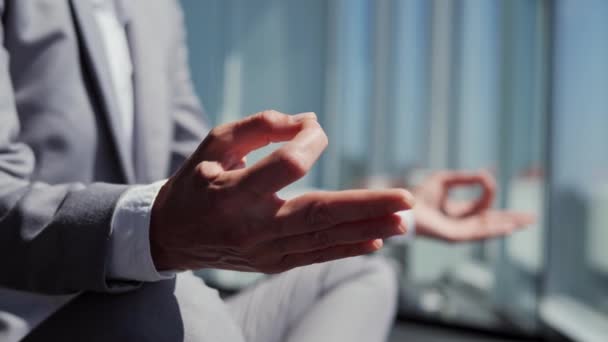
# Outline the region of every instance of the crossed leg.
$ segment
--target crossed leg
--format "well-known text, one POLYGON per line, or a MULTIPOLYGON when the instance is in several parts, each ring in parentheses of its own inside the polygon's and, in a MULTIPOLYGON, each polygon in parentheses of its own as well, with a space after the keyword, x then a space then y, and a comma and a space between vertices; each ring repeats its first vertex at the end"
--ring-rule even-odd
POLYGON ((395 273, 388 263, 383 259, 375 257, 357 257, 299 268, 270 278, 228 300, 227 303, 230 311, 241 328, 247 342, 302 342, 309 341, 322 342, 326 341, 379 342, 385 340, 395 314, 397 291, 395 273))

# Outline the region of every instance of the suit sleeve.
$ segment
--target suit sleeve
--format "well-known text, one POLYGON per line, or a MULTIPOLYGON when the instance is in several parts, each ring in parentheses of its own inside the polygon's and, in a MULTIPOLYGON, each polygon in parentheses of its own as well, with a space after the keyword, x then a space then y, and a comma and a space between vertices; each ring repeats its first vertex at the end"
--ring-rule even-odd
MULTIPOLYGON (((90 290, 95 291, 114 292, 132 288, 131 284, 113 283, 106 282, 106 265, 113 210, 118 199, 128 187, 122 185, 100 184, 85 185, 76 183, 51 185, 33 181, 36 159, 30 147, 19 140, 20 125, 9 70, 9 56, 4 43, 4 22, 0 26, 0 238, 0 286, 21 290, 49 294, 64 294, 90 290)), ((4 1, 0 0, 0 18, 4 18, 4 1)))
POLYGON ((209 130, 207 117, 201 104, 194 90, 191 77, 188 56, 184 19, 182 10, 178 1, 174 1, 175 32, 173 60, 171 64, 172 68, 170 77, 172 78, 174 133, 173 137, 171 161, 170 169, 171 173, 175 172, 197 147, 201 142, 209 130))

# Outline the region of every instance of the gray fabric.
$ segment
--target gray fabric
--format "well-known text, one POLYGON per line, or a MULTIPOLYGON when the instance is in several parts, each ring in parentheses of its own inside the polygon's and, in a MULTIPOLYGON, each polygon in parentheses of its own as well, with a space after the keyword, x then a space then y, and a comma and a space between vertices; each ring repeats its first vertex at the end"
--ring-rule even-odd
MULTIPOLYGON (((177 0, 131 0, 133 6, 128 31, 135 63, 135 142, 133 151, 124 151, 116 123, 117 107, 108 78, 108 71, 97 29, 91 16, 89 0, 0 0, 0 249, 0 287, 46 294, 73 294, 81 291, 120 292, 136 289, 138 284, 107 280, 105 268, 107 258, 111 216, 117 200, 131 183, 147 183, 167 177, 196 147, 206 132, 202 119, 201 108, 192 90, 185 53, 183 23, 177 0)), ((0 333, 11 331, 11 322, 0 300, 0 333)))
POLYGON ((267 342, 301 342, 305 341, 326 342, 344 341, 355 342, 379 342, 385 340, 395 311, 397 286, 393 271, 383 259, 359 257, 295 269, 264 281, 224 303, 219 298, 216 292, 190 273, 182 274, 175 280, 146 284, 136 292, 123 295, 111 295, 100 293, 90 293, 79 297, 35 330, 25 341, 31 342, 55 340, 60 341, 118 341, 267 342))
POLYGON ((338 341, 361 342, 380 342, 386 339, 395 314, 397 301, 397 282, 394 271, 386 260, 376 257, 357 257, 321 264, 317 264, 296 269, 274 277, 269 281, 263 282, 228 301, 229 308, 248 342, 331 342, 338 341))

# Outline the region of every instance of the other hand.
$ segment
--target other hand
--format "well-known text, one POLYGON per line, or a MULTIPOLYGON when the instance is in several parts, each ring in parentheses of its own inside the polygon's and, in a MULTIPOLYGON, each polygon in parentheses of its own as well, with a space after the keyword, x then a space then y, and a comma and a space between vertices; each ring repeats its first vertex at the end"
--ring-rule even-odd
POLYGON ((533 223, 535 219, 532 214, 501 210, 494 210, 490 209, 496 195, 496 182, 493 176, 487 172, 439 171, 424 180, 416 189, 414 193, 418 201, 414 209, 417 231, 420 235, 451 242, 461 242, 486 239, 506 235, 533 223), (458 201, 449 198, 449 192, 458 187, 469 187, 478 185, 482 190, 478 199, 471 201, 458 201))

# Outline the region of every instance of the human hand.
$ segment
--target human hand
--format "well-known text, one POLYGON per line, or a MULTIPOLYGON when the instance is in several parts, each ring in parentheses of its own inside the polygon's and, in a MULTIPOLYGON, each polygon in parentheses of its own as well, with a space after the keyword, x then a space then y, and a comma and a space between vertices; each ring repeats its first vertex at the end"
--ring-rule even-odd
POLYGON ((267 111, 213 129, 183 166, 161 189, 153 206, 150 228, 150 241, 153 260, 158 270, 212 268, 271 273, 281 272, 295 267, 373 252, 382 246, 382 238, 404 233, 406 228, 395 212, 411 208, 414 199, 407 191, 399 189, 377 191, 361 190, 310 193, 290 200, 283 200, 276 195, 277 191, 305 175, 310 169, 327 145, 327 138, 312 112, 291 116, 272 111, 267 111), (254 165, 246 168, 244 158, 250 151, 278 141, 288 141, 284 145, 254 165))
POLYGON ((437 239, 452 242, 460 242, 485 239, 505 235, 534 223, 535 219, 531 214, 499 210, 491 210, 492 203, 496 195, 496 182, 493 176, 485 171, 477 172, 439 171, 424 180, 416 189, 414 193, 418 201, 414 209, 414 213, 418 234, 437 239), (449 192, 458 187, 469 187, 472 186, 480 186, 483 192, 475 201, 458 201, 449 198, 449 192))

